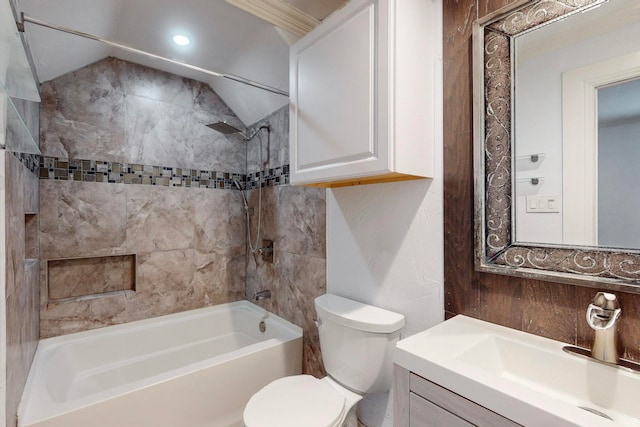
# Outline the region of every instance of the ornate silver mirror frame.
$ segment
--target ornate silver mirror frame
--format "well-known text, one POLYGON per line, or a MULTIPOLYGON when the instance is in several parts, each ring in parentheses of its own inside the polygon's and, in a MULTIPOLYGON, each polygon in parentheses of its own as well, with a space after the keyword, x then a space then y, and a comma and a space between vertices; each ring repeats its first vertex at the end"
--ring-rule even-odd
POLYGON ((474 117, 475 225, 475 254, 476 270, 494 273, 636 293, 640 293, 640 252, 592 247, 553 245, 525 245, 513 241, 512 217, 513 157, 512 114, 513 74, 512 61, 514 37, 522 33, 564 18, 569 15, 593 7, 607 0, 519 0, 476 22, 473 31, 474 97, 474 117))

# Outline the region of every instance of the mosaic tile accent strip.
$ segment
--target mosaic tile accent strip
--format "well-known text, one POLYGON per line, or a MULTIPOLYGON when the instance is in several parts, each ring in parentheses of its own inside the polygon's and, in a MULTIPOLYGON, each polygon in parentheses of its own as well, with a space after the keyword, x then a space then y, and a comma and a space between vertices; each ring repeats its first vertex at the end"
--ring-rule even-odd
POLYGON ((290 179, 289 170, 290 169, 289 165, 286 165, 258 172, 247 175, 246 180, 246 188, 250 190, 253 189, 258 188, 258 183, 262 173, 263 187, 273 187, 281 185, 289 184, 290 179))
POLYGON ((135 184, 195 188, 228 189, 236 189, 232 182, 237 181, 245 184, 246 189, 258 188, 258 180, 261 173, 264 181, 263 187, 270 187, 289 183, 289 165, 279 167, 248 175, 224 172, 161 166, 121 163, 96 160, 70 159, 45 156, 41 156, 39 164, 39 179, 67 180, 87 182, 135 184))
POLYGON ((36 176, 38 176, 39 169, 40 163, 40 155, 36 154, 32 154, 17 152, 12 152, 24 166, 32 173, 36 176))

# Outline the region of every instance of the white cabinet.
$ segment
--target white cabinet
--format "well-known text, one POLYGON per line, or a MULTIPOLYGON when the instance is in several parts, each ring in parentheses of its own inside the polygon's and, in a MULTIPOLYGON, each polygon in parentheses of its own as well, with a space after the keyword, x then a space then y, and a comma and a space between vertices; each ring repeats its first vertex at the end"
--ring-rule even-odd
POLYGON ((434 176, 434 145, 440 143, 442 136, 442 0, 352 0, 290 48, 290 159, 292 184, 315 185, 328 187, 361 183, 392 181, 434 176))

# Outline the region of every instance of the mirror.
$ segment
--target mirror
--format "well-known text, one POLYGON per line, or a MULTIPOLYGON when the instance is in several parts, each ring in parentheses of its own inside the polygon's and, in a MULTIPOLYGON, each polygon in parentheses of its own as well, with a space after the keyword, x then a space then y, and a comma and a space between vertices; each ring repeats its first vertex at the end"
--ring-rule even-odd
POLYGON ((476 268, 482 271, 640 293, 640 221, 636 220, 640 199, 638 161, 640 157, 640 76, 640 3, 635 0, 599 0, 553 1, 521 0, 476 22, 474 29, 474 102, 476 226, 476 268))

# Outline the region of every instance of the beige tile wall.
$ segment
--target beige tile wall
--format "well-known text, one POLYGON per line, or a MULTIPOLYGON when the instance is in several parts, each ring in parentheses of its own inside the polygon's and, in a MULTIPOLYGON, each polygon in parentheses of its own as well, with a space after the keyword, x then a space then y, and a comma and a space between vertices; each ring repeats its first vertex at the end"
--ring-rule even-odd
MULTIPOLYGON (((6 427, 16 426, 16 414, 19 401, 37 345, 39 312, 38 307, 38 259, 27 259, 25 239, 25 213, 34 213, 38 211, 37 191, 38 187, 38 178, 30 171, 10 152, 5 152, 5 216, 6 245, 4 252, 6 263, 6 335, 7 343, 6 366, 7 373, 6 396, 6 427)), ((28 256, 34 256, 33 251, 28 256)))
MULTIPOLYGON (((41 290, 41 337, 48 337, 232 301, 244 298, 245 272, 245 221, 239 194, 229 190, 42 179, 40 200, 41 290), (112 292, 111 285, 124 270, 115 263, 102 264, 102 278, 87 278, 81 269, 68 268, 54 272, 65 279, 54 283, 48 280, 45 260, 100 257, 125 254, 136 254, 134 290, 103 293, 91 291, 96 287, 112 292), (77 295, 90 295, 71 299, 58 299, 70 286, 77 295)), ((112 58, 109 58, 44 84, 43 91, 41 138, 43 156, 57 157, 244 173, 246 150, 239 135, 225 137, 204 126, 219 120, 238 121, 228 107, 207 85, 112 58)))
MULTIPOLYGON (((326 292, 326 210, 325 201, 326 189, 285 185, 262 189, 261 239, 273 240, 275 244, 274 264, 265 262, 259 254, 249 254, 247 265, 247 296, 251 300, 257 291, 268 289, 272 290, 272 299, 258 303, 280 316, 302 327, 304 331, 303 340, 303 372, 320 377, 325 375, 321 357, 317 330, 313 321, 316 317, 313 301, 316 297, 326 292)), ((248 173, 256 172, 259 167, 259 150, 262 145, 264 170, 288 163, 289 132, 288 107, 284 107, 257 124, 268 122, 271 126, 271 139, 263 132, 248 144, 248 173)), ((249 191, 249 204, 254 210, 251 220, 252 238, 256 239, 259 189, 249 191)))
MULTIPOLYGON (((41 260, 51 259, 130 254, 137 255, 136 290, 59 302, 48 301, 45 269, 41 268, 41 337, 48 337, 246 298, 251 300, 256 291, 271 288, 274 298, 260 304, 304 328, 304 371, 319 376, 324 376, 314 318, 313 299, 325 292, 325 190, 282 185, 263 189, 262 237, 276 242, 275 264, 267 264, 247 251, 245 211, 239 191, 82 182, 42 179, 41 184, 41 260)), ((203 133, 200 125, 223 119, 234 119, 233 114, 215 94, 210 94, 200 84, 155 71, 109 59, 46 84, 43 96, 43 124, 41 134, 44 155, 195 168, 250 173, 288 165, 288 106, 280 109, 256 125, 269 122, 272 133, 262 132, 247 145, 239 135, 223 137, 208 129, 203 133), (193 138, 184 138, 190 129, 196 129, 193 138), (260 145, 263 151, 263 165, 259 164, 260 145), (192 107, 193 117, 185 112, 192 107)), ((258 190, 248 191, 249 202, 256 212, 251 219, 251 227, 256 227, 258 190)))

